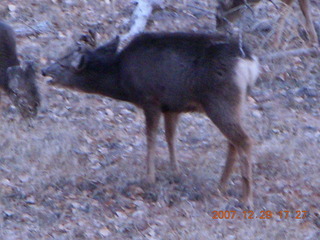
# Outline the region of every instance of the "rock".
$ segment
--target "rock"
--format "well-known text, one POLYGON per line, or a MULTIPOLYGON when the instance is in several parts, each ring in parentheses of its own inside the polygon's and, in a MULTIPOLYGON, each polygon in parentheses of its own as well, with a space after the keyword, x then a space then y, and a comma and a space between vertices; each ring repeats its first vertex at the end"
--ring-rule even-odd
POLYGON ((108 237, 111 233, 111 232, 107 227, 103 227, 105 228, 101 228, 99 231, 99 234, 103 237, 108 237))
POLYGON ((133 211, 132 217, 137 218, 142 218, 146 215, 144 211, 139 210, 134 212, 133 211))
POLYGON ((273 23, 271 21, 267 20, 263 21, 262 21, 255 25, 253 30, 264 34, 267 33, 268 33, 272 30, 273 26, 273 23))
POLYGON ((36 202, 35 198, 32 194, 31 196, 27 197, 25 202, 28 204, 35 204, 36 202))
POLYGON ((11 4, 10 5, 9 3, 8 8, 10 12, 15 12, 17 8, 15 5, 11 4))
POLYGON ((256 110, 255 109, 252 113, 252 115, 256 118, 261 118, 262 117, 262 113, 260 111, 256 110))
POLYGON ((25 183, 29 181, 30 177, 29 175, 25 174, 21 175, 18 176, 18 177, 21 182, 25 183))
POLYGON ((14 214, 14 212, 10 210, 4 210, 3 213, 5 217, 12 217, 14 214))
MULTIPOLYGON (((141 208, 145 208, 146 206, 144 202, 140 200, 136 200, 132 202, 137 206, 137 207, 141 209, 141 208)), ((136 187, 135 190, 134 194, 136 195, 141 194, 145 193, 144 192, 140 187, 136 187)))
POLYGON ((11 186, 11 183, 9 179, 3 179, 2 181, 1 179, 1 184, 5 185, 6 186, 11 186))
POLYGON ((106 109, 106 114, 111 118, 115 117, 114 116, 114 112, 110 109, 106 109))
POLYGON ((119 219, 127 219, 128 218, 126 214, 122 212, 118 211, 117 210, 116 215, 117 215, 119 219))
POLYGON ((121 115, 128 115, 132 113, 132 112, 127 109, 121 109, 120 112, 121 115))
POLYGON ((25 222, 35 222, 36 221, 35 217, 33 217, 28 214, 24 214, 21 216, 21 220, 25 222))

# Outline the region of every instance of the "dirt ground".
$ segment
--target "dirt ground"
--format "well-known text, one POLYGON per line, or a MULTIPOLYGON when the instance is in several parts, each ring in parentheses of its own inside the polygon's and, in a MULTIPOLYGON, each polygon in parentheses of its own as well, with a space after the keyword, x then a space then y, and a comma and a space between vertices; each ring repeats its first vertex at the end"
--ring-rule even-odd
MULTIPOLYGON (((168 154, 162 124, 159 130, 157 146, 157 181, 155 186, 146 186, 141 182, 146 172, 145 160, 146 144, 144 129, 144 117, 141 111, 130 104, 95 95, 91 95, 54 87, 47 84, 48 79, 41 76, 39 71, 37 81, 42 99, 41 109, 37 117, 27 121, 22 119, 5 94, 1 91, 0 123, 0 240, 51 239, 115 239, 153 240, 262 239, 296 239, 315 240, 320 238, 320 60, 319 56, 288 56, 281 59, 262 62, 262 74, 248 101, 245 119, 246 128, 254 140, 253 156, 254 208, 251 212, 243 212, 238 201, 241 196, 241 179, 238 168, 230 180, 226 197, 219 194, 217 187, 225 161, 227 144, 226 140, 208 118, 200 114, 184 114, 179 123, 177 142, 177 153, 183 177, 179 182, 169 175, 168 154), (219 215, 219 211, 235 214, 234 218, 219 215)), ((113 7, 108 0, 42 0, 2 0, 0 7, 0 18, 11 25, 17 33, 17 43, 21 60, 35 60, 40 69, 64 53, 82 33, 91 28, 97 32, 99 44, 117 35, 126 34, 132 24, 130 18, 135 6, 134 1, 117 0, 113 7)), ((164 7, 155 9, 148 23, 146 31, 174 31, 213 32, 215 28, 214 8, 205 1, 186 0, 187 6, 181 1, 164 1, 164 7)), ((244 40, 249 42, 255 54, 261 57, 277 51, 272 46, 272 38, 277 27, 276 21, 280 13, 271 2, 265 1, 254 8, 254 15, 248 10, 234 26, 243 29, 244 40)), ((281 51, 305 47, 302 13, 296 4, 286 23, 281 51)), ((320 29, 320 3, 316 0, 311 0, 313 17, 319 35, 320 29)))

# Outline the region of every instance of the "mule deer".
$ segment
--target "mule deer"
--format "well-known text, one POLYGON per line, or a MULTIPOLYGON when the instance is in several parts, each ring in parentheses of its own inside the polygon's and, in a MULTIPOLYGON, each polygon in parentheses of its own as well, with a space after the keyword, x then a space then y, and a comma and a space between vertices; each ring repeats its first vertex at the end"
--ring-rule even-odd
POLYGON ((16 51, 16 45, 14 33, 10 26, 0 21, 0 87, 8 94, 14 105, 18 108, 20 112, 23 117, 31 117, 36 115, 38 107, 40 103, 39 95, 35 81, 35 68, 33 62, 26 62, 22 64, 22 67, 19 66, 19 62, 16 51))
MULTIPOLYGON (((315 45, 316 47, 319 43, 318 37, 313 23, 311 14, 310 9, 310 1, 308 0, 298 0, 300 8, 305 18, 306 22, 305 24, 306 30, 309 36, 310 45, 315 45)), ((278 48, 280 44, 284 26, 285 20, 289 11, 288 12, 289 7, 293 4, 294 0, 281 0, 284 4, 285 9, 284 10, 284 14, 280 16, 279 25, 279 29, 276 33, 275 39, 274 46, 278 48)))
MULTIPOLYGON (((225 1, 219 0, 217 10, 217 26, 219 27, 224 26, 226 22, 230 21, 234 21, 236 19, 240 17, 242 9, 248 6, 253 6, 262 1, 260 0, 229 0, 225 1)), ((306 22, 305 24, 306 30, 309 36, 309 40, 312 45, 319 45, 318 38, 312 19, 310 5, 310 0, 298 0, 300 8, 305 18, 306 22)), ((288 10, 294 2, 294 0, 281 0, 282 4, 282 12, 285 12, 281 16, 279 20, 279 28, 275 35, 275 39, 274 46, 279 47, 283 31, 285 20, 289 12, 288 10)))
POLYGON ((201 111, 205 113, 227 138, 229 142, 229 151, 225 168, 220 181, 220 189, 224 191, 235 161, 240 158, 243 186, 243 199, 245 204, 252 205, 252 194, 251 145, 250 139, 241 125, 241 119, 242 108, 248 87, 253 85, 259 74, 259 64, 257 58, 251 54, 247 47, 241 45, 238 41, 222 35, 214 35, 183 33, 146 33, 138 36, 121 52, 117 53, 119 37, 93 50, 86 48, 80 47, 61 58, 55 63, 42 70, 44 76, 51 76, 53 83, 69 88, 105 96, 133 103, 143 109, 146 121, 147 151, 147 181, 155 183, 155 147, 157 128, 161 114, 164 114, 166 140, 168 144, 171 166, 174 172, 178 174, 179 170, 175 154, 174 140, 176 127, 180 113, 192 111, 201 111))

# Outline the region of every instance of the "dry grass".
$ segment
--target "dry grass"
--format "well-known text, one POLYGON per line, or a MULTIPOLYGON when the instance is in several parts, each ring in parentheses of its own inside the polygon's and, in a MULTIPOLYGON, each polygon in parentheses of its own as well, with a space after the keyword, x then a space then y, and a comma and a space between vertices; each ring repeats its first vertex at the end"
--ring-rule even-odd
MULTIPOLYGON (((163 135, 163 128, 159 129, 157 167, 157 182, 155 186, 147 186, 141 180, 145 175, 145 158, 146 146, 144 132, 144 118, 141 112, 129 104, 100 97, 73 92, 48 86, 43 77, 37 76, 42 98, 42 105, 39 116, 29 122, 22 120, 5 95, 1 97, 0 135, 0 239, 11 240, 24 239, 166 239, 170 240, 183 239, 319 239, 320 182, 319 177, 320 136, 319 87, 320 59, 299 56, 265 64, 261 81, 254 90, 255 97, 262 102, 250 100, 246 117, 246 126, 255 142, 253 152, 254 158, 255 214, 260 216, 260 211, 291 211, 292 217, 298 209, 309 211, 307 218, 301 220, 292 218, 282 219, 274 215, 272 219, 243 219, 237 200, 241 193, 241 181, 238 169, 233 174, 226 197, 220 195, 216 189, 224 163, 226 152, 226 140, 205 116, 197 114, 185 114, 179 123, 177 150, 183 176, 180 182, 169 175, 167 147, 163 135), (236 210, 240 219, 211 219, 213 210, 236 210)), ((67 46, 72 44, 72 38, 79 35, 84 28, 92 27, 98 31, 98 42, 127 30, 129 18, 134 6, 126 1, 117 1, 113 15, 109 11, 108 1, 61 1, 75 3, 58 5, 52 1, 38 1, 25 0, 22 9, 20 1, 9 1, 17 7, 16 12, 0 11, 6 21, 16 28, 48 20, 55 27, 50 31, 36 36, 18 37, 19 50, 23 57, 37 60, 41 68, 67 46)), ((201 14, 197 15, 189 9, 188 14, 171 12, 170 8, 163 13, 159 12, 148 26, 148 30, 167 29, 173 30, 198 29, 212 24, 211 20, 201 14)), ((249 37, 259 55, 273 50, 269 45, 259 46, 262 36, 250 32, 249 37)), ((273 16, 271 4, 259 6, 257 19, 248 21, 261 21, 273 16)), ((290 46, 299 46, 300 40, 296 39, 290 46)), ((320 8, 316 5, 315 15, 320 16, 320 8)))

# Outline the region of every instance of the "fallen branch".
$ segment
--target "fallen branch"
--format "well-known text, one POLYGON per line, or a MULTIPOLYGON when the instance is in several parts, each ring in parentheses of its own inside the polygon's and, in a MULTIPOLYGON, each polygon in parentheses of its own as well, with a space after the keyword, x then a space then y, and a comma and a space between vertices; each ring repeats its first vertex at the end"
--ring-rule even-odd
POLYGON ((30 26, 26 24, 25 25, 26 27, 15 29, 15 32, 16 36, 21 37, 36 36, 43 33, 47 33, 52 31, 53 27, 51 23, 46 21, 45 22, 41 22, 37 24, 34 26, 30 26))
POLYGON ((188 4, 185 6, 196 9, 208 14, 215 15, 216 15, 216 12, 205 9, 201 7, 190 4, 188 4))
MULTIPOLYGON (((210 19, 216 20, 216 14, 217 16, 216 12, 201 8, 201 7, 196 6, 189 4, 188 4, 185 6, 196 9, 197 10, 201 11, 207 14, 206 16, 209 20, 210 19)), ((193 14, 192 16, 195 18, 193 14)), ((186 13, 185 11, 184 13, 186 13)))
POLYGON ((274 53, 269 54, 262 56, 259 57, 260 61, 263 62, 278 59, 285 58, 290 56, 309 55, 320 55, 320 49, 318 48, 298 48, 300 49, 296 49, 285 51, 281 51, 274 53))
POLYGON ((269 0, 274 6, 278 11, 279 9, 279 7, 275 4, 273 0, 269 0))
POLYGON ((244 5, 251 11, 252 15, 254 15, 254 11, 252 7, 251 7, 247 1, 248 0, 244 0, 244 5))

